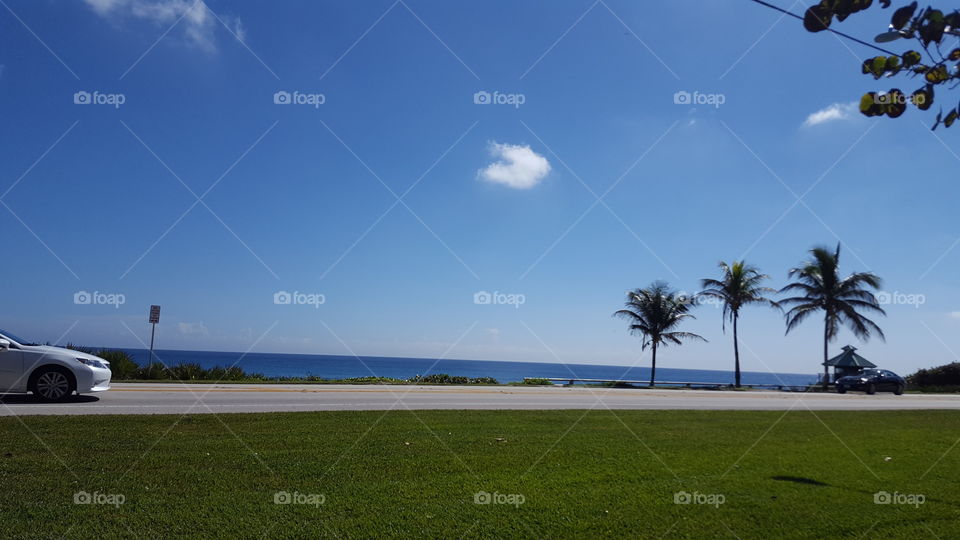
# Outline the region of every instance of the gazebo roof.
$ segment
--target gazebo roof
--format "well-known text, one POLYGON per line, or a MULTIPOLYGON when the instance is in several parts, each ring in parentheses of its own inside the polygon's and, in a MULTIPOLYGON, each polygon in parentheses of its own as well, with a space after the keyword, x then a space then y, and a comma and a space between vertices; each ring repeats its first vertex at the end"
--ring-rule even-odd
POLYGON ((843 352, 825 362, 824 366, 845 367, 851 367, 874 368, 878 366, 859 355, 855 353, 856 348, 852 346, 848 345, 842 348, 843 352))

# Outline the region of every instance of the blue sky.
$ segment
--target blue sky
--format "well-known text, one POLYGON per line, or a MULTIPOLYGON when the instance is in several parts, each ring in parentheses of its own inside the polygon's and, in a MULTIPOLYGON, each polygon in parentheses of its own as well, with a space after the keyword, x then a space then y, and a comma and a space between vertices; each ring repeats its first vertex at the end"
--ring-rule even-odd
MULTIPOLYGON (((850 106, 864 91, 888 88, 860 74, 860 62, 873 51, 828 35, 808 35, 796 21, 747 1, 601 2, 298 2, 282 3, 160 0, 6 1, 0 11, 0 225, 5 245, 1 327, 43 341, 134 347, 149 339, 148 305, 164 306, 157 340, 160 348, 463 358, 647 365, 649 360, 613 313, 627 290, 662 278, 689 292, 722 261, 745 257, 771 275, 776 288, 813 245, 842 243, 842 269, 875 271, 894 300, 881 324, 889 339, 860 344, 845 332, 832 348, 855 342, 875 363, 903 372, 952 361, 960 347, 955 207, 958 142, 954 130, 928 131, 933 116, 911 109, 898 120, 861 118, 850 106), (473 302, 480 291, 501 293, 488 305, 473 302), (300 293, 288 304, 273 301, 280 291, 300 293), (74 302, 81 291, 101 293, 89 303, 74 302), (678 91, 703 104, 674 103, 678 91)), ((784 338, 781 316, 761 308, 745 311, 741 327, 744 370, 818 372, 821 328, 815 321, 784 338)), ((732 365, 730 337, 722 334, 719 309, 702 305, 687 328, 711 340, 663 351, 660 366, 727 369, 732 365)), ((844 31, 866 38, 884 29, 889 12, 873 9, 842 24, 844 31)))

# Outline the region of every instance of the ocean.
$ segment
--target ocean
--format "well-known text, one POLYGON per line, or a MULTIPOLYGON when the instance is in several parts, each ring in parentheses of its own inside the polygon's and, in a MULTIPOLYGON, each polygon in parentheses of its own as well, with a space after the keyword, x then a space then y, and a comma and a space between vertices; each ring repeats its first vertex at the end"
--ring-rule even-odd
MULTIPOLYGON (((492 377, 503 383, 521 381, 526 377, 558 378, 563 377, 645 381, 649 379, 649 368, 602 365, 444 359, 381 357, 356 357, 350 356, 262 353, 163 350, 155 350, 156 359, 170 366, 185 363, 195 363, 205 368, 236 365, 248 373, 258 373, 270 377, 297 377, 314 376, 331 379, 374 376, 407 379, 416 375, 443 374, 471 377, 492 377)), ((732 383, 734 379, 733 371, 686 369, 658 365, 657 381, 732 383)), ((780 384, 798 386, 816 383, 816 375, 761 372, 742 372, 742 384, 780 384)), ((122 349, 131 354, 138 364, 146 365, 150 352, 144 349, 122 349)))

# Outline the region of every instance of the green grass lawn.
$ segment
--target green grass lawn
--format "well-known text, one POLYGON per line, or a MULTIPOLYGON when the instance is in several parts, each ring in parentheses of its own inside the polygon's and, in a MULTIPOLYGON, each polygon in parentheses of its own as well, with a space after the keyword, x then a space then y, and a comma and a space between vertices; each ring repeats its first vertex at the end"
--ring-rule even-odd
POLYGON ((6 538, 203 536, 208 537, 488 537, 797 538, 960 538, 960 444, 960 413, 944 411, 826 412, 616 411, 510 411, 326 412, 174 416, 108 416, 0 418, 0 535, 6 538), (874 504, 879 491, 924 497, 923 504, 874 504), (73 503, 77 492, 98 493, 102 502, 124 501, 121 505, 73 503), (478 492, 496 493, 498 502, 523 504, 476 504, 478 492), (688 493, 709 504, 675 504, 676 493, 688 493), (274 504, 279 492, 286 492, 300 504, 274 504))

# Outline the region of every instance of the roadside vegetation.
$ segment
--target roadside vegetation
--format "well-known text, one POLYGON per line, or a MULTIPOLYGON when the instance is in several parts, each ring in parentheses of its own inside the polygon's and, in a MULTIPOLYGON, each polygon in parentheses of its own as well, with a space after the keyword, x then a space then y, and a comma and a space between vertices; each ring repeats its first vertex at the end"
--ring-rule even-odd
POLYGON ((185 363, 169 366, 156 362, 151 365, 141 365, 126 351, 111 349, 98 349, 70 344, 66 344, 68 348, 97 356, 110 362, 113 382, 220 382, 297 383, 358 384, 407 384, 494 385, 501 384, 493 377, 469 377, 444 374, 419 375, 406 379, 386 377, 359 377, 339 379, 332 379, 315 376, 291 377, 271 377, 258 373, 249 373, 236 366, 227 367, 217 366, 206 368, 196 363, 185 363))
POLYGON ((921 392, 960 392, 960 362, 954 362, 948 364, 927 369, 920 369, 917 372, 906 377, 909 389, 921 392))
POLYGON ((960 537, 960 452, 952 448, 960 431, 960 416, 954 411, 813 412, 807 411, 415 411, 399 410, 216 415, 64 416, 0 417, 0 471, 7 503, 0 506, 4 538, 174 537, 359 538, 404 537, 447 538, 728 538, 857 539, 867 537, 906 539, 960 537), (95 504, 74 503, 86 493, 95 504))

